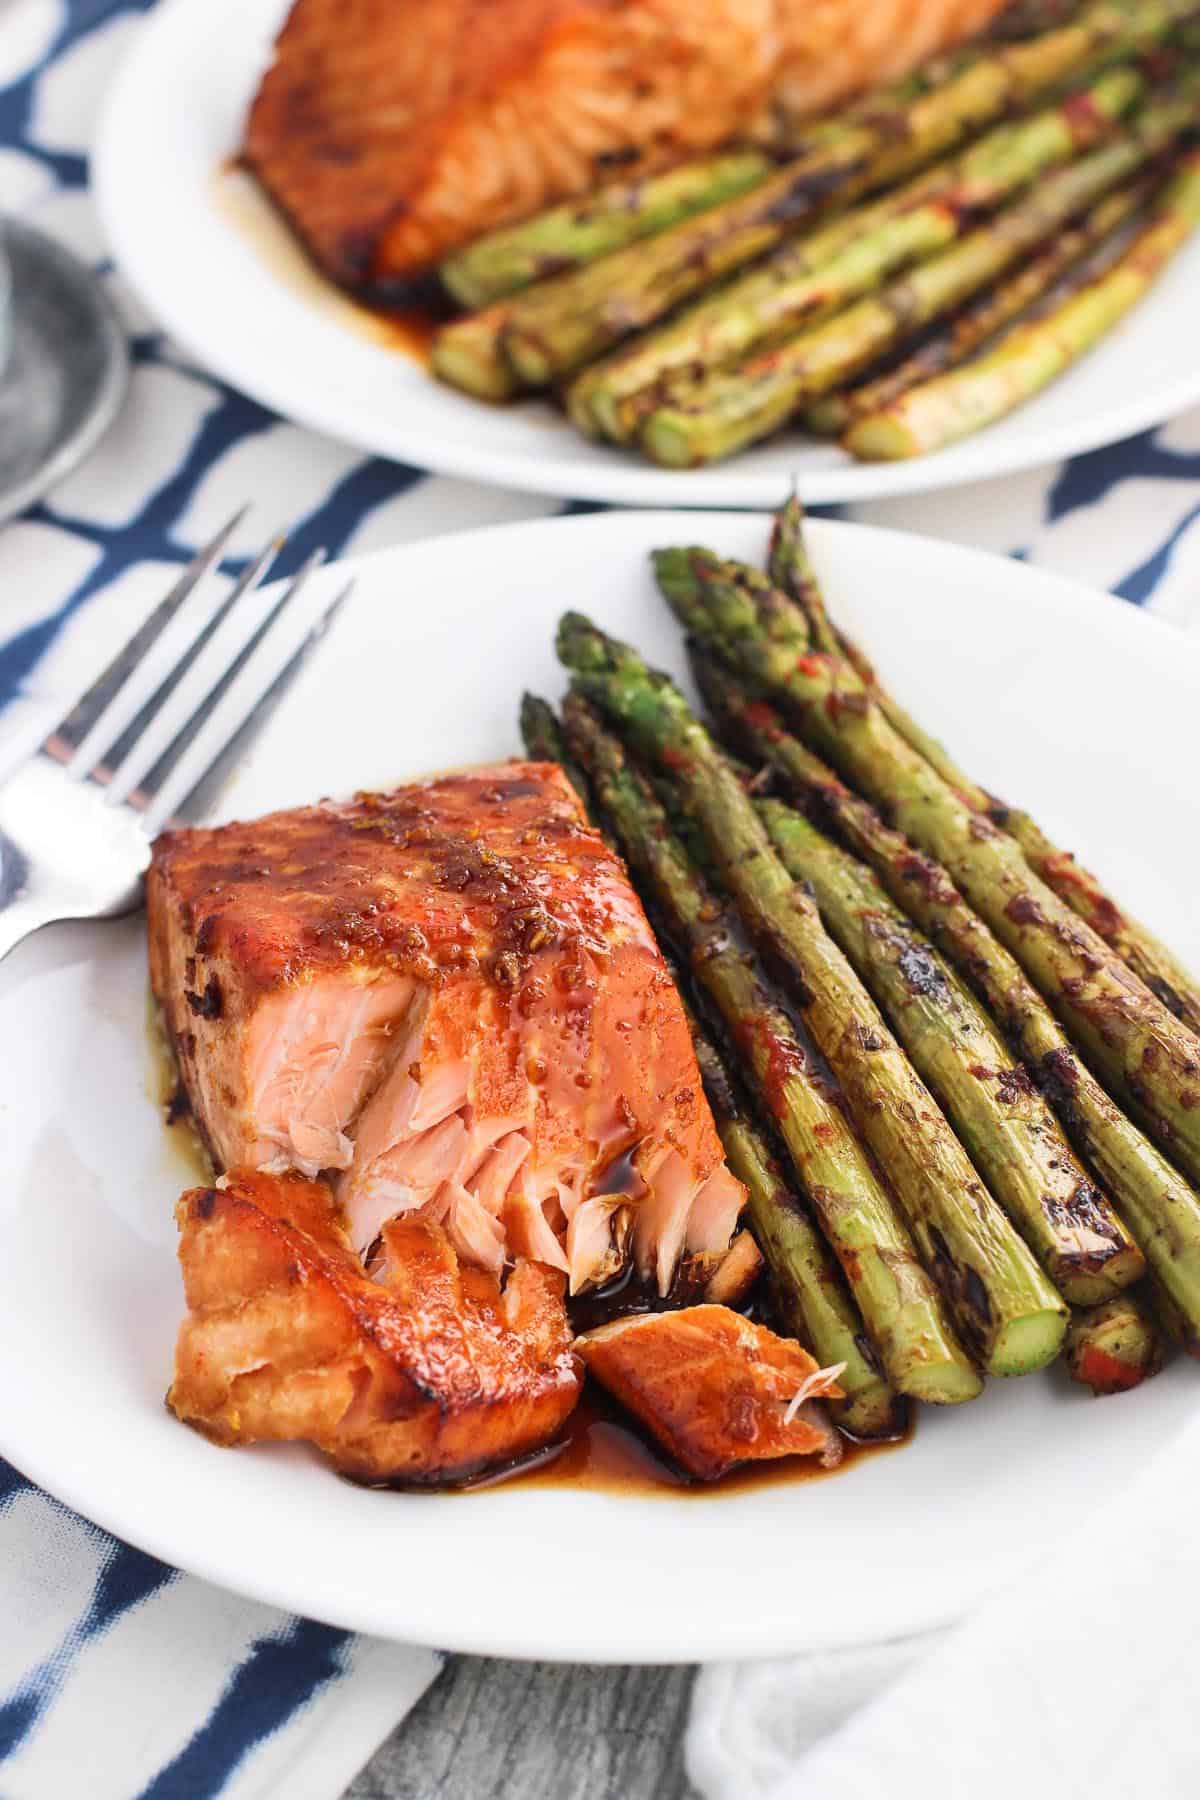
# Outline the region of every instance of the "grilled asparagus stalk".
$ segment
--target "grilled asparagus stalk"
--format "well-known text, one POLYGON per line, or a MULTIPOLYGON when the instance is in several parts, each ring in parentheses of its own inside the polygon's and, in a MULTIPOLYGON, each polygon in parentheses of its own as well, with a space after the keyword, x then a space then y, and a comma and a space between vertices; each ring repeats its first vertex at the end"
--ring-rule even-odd
POLYGON ((1065 1346, 1065 1363, 1071 1379, 1089 1387, 1097 1397, 1128 1391, 1159 1372, 1163 1359, 1161 1339, 1153 1317, 1136 1293, 1126 1293, 1099 1306, 1074 1313, 1068 1329, 1065 1346))
POLYGON ((566 614, 559 627, 559 652, 579 691, 593 700, 674 783, 682 807, 700 827, 724 881, 750 926, 789 971, 806 1025, 839 1082, 858 1128, 891 1176, 923 1259, 950 1299, 956 1322, 991 1374, 1020 1374, 1044 1365, 1058 1353, 1067 1317, 1061 1300, 981 1181, 940 1111, 842 954, 824 931, 810 897, 788 877, 742 785, 676 688, 627 647, 613 642, 578 614, 566 614))
POLYGON ((531 385, 544 385, 603 353, 622 338, 654 323, 673 307, 775 247, 825 210, 834 194, 839 205, 904 177, 956 147, 977 131, 1102 62, 1158 41, 1187 9, 1187 0, 1146 0, 1130 9, 1108 4, 1089 9, 1076 24, 1023 44, 985 49, 943 85, 878 116, 869 115, 789 162, 751 192, 555 281, 553 289, 539 285, 514 298, 506 345, 518 373, 531 385))
POLYGON ((1200 988, 1186 967, 1149 929, 1125 913, 1097 877, 1049 840, 1030 815, 997 800, 962 771, 940 742, 927 733, 881 684, 870 661, 856 645, 835 629, 829 617, 804 544, 803 508, 794 494, 778 515, 772 533, 768 562, 772 580, 802 607, 813 644, 822 651, 845 656, 897 732, 968 803, 1015 839, 1032 869, 1096 931, 1159 999, 1194 1031, 1200 1030, 1200 988))
POLYGON ((890 1384, 899 1394, 944 1405, 969 1400, 981 1391, 980 1378, 953 1332, 940 1296, 921 1266, 894 1201, 858 1143, 835 1097, 825 1088, 787 1016, 767 994, 751 957, 739 946, 735 921, 712 895, 670 829, 666 816, 645 779, 629 764, 621 746, 583 699, 573 694, 563 709, 570 747, 585 768, 604 814, 632 868, 650 888, 668 929, 741 1053, 743 1071, 784 1143, 797 1178, 842 1269, 890 1384))
POLYGON ((759 809, 788 874, 809 884, 825 924, 883 1010, 918 1071, 940 1103, 981 1174, 1060 1292, 1073 1306, 1091 1306, 1109 1298, 1145 1274, 1144 1259, 1109 1204, 1071 1152, 1047 1103, 1011 1056, 991 1020, 945 962, 891 900, 873 873, 818 831, 804 816, 778 800, 765 800, 759 809))
POLYGON ((1087 1069, 1049 1007, 1012 956, 966 903, 943 868, 915 849, 788 730, 781 714, 760 698, 753 698, 708 656, 694 656, 694 668, 709 708, 746 753, 770 765, 788 787, 873 869, 894 901, 913 918, 975 991, 1024 1058, 1079 1152, 1112 1197, 1146 1257, 1154 1282, 1161 1287, 1182 1320, 1194 1354, 1200 1353, 1200 1198, 1115 1104, 1087 1069))
POLYGON ((877 287, 890 274, 959 240, 978 219, 1051 167, 1095 144, 1144 95, 1145 80, 1127 65, 1111 70, 1058 104, 1017 123, 999 126, 965 151, 879 201, 857 207, 825 231, 783 246, 764 264, 685 310, 681 315, 577 376, 568 393, 568 408, 577 423, 621 442, 632 440, 663 382, 683 370, 690 379, 732 363, 760 345, 781 341, 877 287))
POLYGON ((861 1319, 838 1268, 809 1211, 792 1191, 761 1129, 742 1108, 721 1054, 693 1017, 693 1042, 705 1089, 732 1171, 746 1185, 749 1222, 770 1269, 777 1303, 785 1325, 823 1365, 844 1364, 838 1383, 845 1397, 829 1407, 840 1426, 858 1438, 894 1437, 902 1424, 898 1402, 879 1369, 861 1319))
MULTIPOLYGON (((902 1425, 902 1407, 879 1368, 860 1314, 812 1216, 792 1192, 761 1130, 742 1107, 723 1059, 690 1007, 688 1015, 697 1062, 731 1168, 747 1188, 749 1217, 771 1272, 777 1302, 785 1323, 824 1366, 844 1365, 838 1382, 844 1396, 830 1406, 841 1427, 857 1438, 894 1437, 902 1425)), ((596 815, 586 776, 572 759, 557 716, 549 703, 528 693, 522 699, 519 724, 530 757, 558 762, 568 773, 591 814, 596 815)), ((576 728, 586 737, 589 721, 581 712, 576 728)))
POLYGON ((585 773, 571 757, 558 719, 552 707, 542 698, 527 692, 522 697, 519 716, 520 731, 527 753, 533 760, 556 762, 562 767, 588 815, 594 816, 594 803, 585 773))
POLYGON ((760 150, 746 148, 718 152, 655 175, 641 174, 607 184, 590 193, 480 237, 446 259, 439 271, 444 286, 461 306, 478 309, 549 276, 578 268, 747 191, 770 175, 774 161, 760 150))
POLYGON ((892 727, 857 674, 843 659, 809 649, 809 633, 800 607, 752 571, 746 576, 705 551, 677 551, 659 559, 659 583, 687 629, 778 699, 798 727, 866 796, 885 809, 914 844, 942 863, 975 911, 987 922, 1054 1006, 1085 1055, 1192 1181, 1200 1180, 1200 1041, 1128 971, 1106 944, 1029 867, 1017 843, 964 800, 892 727))
POLYGON ((435 332, 431 353, 431 367, 439 379, 480 399, 496 402, 512 399, 521 392, 522 384, 502 348, 503 333, 509 317, 509 308, 505 302, 497 302, 481 311, 450 322, 435 332))
POLYGON ((925 337, 915 349, 872 378, 842 392, 831 394, 806 411, 805 424, 820 436, 839 436, 858 420, 881 411, 906 392, 963 364, 1002 330, 1028 313, 1038 303, 1075 289, 1091 276, 1093 255, 1115 236, 1124 247, 1121 229, 1134 216, 1153 190, 1153 178, 1144 178, 1108 196, 1021 267, 925 337))
POLYGON ((835 316, 776 347, 760 350, 728 370, 670 384, 661 404, 643 420, 639 439, 653 459, 669 467, 692 467, 718 460, 769 435, 802 407, 847 382, 890 351, 977 295, 1082 211, 1146 167, 1198 116, 1196 96, 1189 92, 1154 100, 1108 143, 1061 169, 953 246, 835 316))
POLYGON ((1200 223, 1200 156, 1191 155, 1168 187, 1154 215, 1117 262, 1054 308, 1008 332, 990 352, 937 379, 911 389, 885 406, 858 419, 847 432, 845 445, 857 458, 886 461, 934 452, 998 420, 1058 378, 1138 303, 1200 223))

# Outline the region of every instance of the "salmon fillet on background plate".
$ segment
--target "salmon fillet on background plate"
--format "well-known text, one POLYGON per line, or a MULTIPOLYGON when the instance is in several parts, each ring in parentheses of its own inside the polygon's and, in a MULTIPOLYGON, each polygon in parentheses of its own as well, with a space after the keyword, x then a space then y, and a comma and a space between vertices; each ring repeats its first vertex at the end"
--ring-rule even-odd
POLYGON ((563 1273, 573 1294, 604 1284, 633 1258, 641 1275, 666 1295, 682 1255, 726 1248, 745 1195, 728 1168, 702 1089, 680 1000, 622 863, 584 819, 574 792, 556 765, 515 762, 237 824, 169 833, 156 844, 147 890, 151 980, 196 1121, 219 1167, 323 1174, 333 1187, 354 1252, 373 1268, 387 1221, 419 1210, 440 1225, 463 1260, 494 1275, 519 1256, 563 1273))
POLYGON ((351 287, 385 284, 422 273, 455 247, 492 228, 593 187, 614 173, 651 172, 723 143, 765 129, 768 105, 789 119, 801 119, 912 68, 925 57, 984 28, 1005 0, 435 0, 295 0, 246 123, 244 157, 318 262, 335 279, 351 287))

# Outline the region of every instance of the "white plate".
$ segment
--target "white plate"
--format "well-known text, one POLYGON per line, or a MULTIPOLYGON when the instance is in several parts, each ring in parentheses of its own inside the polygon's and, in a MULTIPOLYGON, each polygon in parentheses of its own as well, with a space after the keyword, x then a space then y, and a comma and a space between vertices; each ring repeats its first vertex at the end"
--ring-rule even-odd
MULTIPOLYGON (((220 1451, 173 1421, 162 1405, 181 1302, 171 1205, 191 1173, 177 1164, 147 1090, 142 930, 139 922, 52 928, 0 967, 0 1131, 0 1453, 64 1500, 133 1543, 227 1586, 342 1626, 472 1651, 589 1660, 665 1660, 779 1654, 912 1632, 951 1618, 1040 1549, 1181 1424, 1197 1403, 1196 1368, 1180 1361, 1142 1392, 1097 1404, 1056 1374, 993 1387, 969 1408, 923 1414, 914 1444, 827 1481, 697 1498, 637 1498, 535 1487, 439 1497, 367 1492, 341 1482, 300 1448, 220 1451)), ((1120 604, 1009 562, 894 533, 816 522, 812 544, 836 613, 859 631, 888 678, 985 783, 1035 806, 1048 829, 1086 854, 1119 894, 1193 961, 1200 962, 1196 838, 1181 827, 1171 771, 1192 767, 1200 692, 1200 647, 1120 604)), ((515 709, 522 687, 561 692, 551 639, 561 609, 579 606, 679 673, 680 637, 648 579, 647 551, 657 544, 702 539, 731 554, 759 556, 766 522, 749 516, 630 513, 513 526, 429 542, 360 561, 356 596, 229 795, 226 810, 247 813, 516 751, 515 709)))
POLYGON ((316 275, 248 178, 227 171, 286 0, 176 0, 149 15, 108 99, 93 150, 91 176, 119 265, 172 334, 232 383, 281 413, 370 451, 445 473, 536 492, 640 505, 773 506, 795 474, 809 503, 862 500, 968 482, 1059 459, 1130 435, 1200 402, 1200 362, 1194 354, 1195 293, 1200 285, 1200 241, 1181 254, 1143 305, 1099 349, 1045 394, 1004 422, 943 453, 901 464, 857 464, 835 446, 783 439, 710 470, 664 472, 623 451, 588 444, 547 404, 495 409, 443 387, 406 356, 379 343, 375 326, 316 275))

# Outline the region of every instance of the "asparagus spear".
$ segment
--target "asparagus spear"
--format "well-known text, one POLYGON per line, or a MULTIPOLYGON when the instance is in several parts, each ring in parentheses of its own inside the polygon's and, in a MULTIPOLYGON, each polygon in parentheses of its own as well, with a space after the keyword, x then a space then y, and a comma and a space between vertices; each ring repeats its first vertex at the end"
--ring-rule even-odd
POLYGON ((1066 1317, 1061 1300, 980 1180, 942 1114, 844 957, 822 928, 812 900, 784 871, 751 800, 676 687, 650 670, 636 652, 607 638, 579 614, 566 614, 560 623, 558 648, 577 689, 598 704, 673 781, 684 810, 695 819, 741 913, 789 971, 807 1028, 842 1088, 856 1124, 892 1179, 923 1259, 947 1293, 960 1331, 978 1351, 988 1373, 1017 1375, 1046 1364, 1060 1348, 1066 1317))
POLYGON ((806 426, 820 436, 838 436, 857 420, 877 412, 914 387, 961 365, 1005 327, 1017 321, 1039 302, 1056 293, 1064 277, 1071 276, 1066 292, 1090 276, 1092 255, 1113 235, 1136 213, 1153 188, 1152 178, 1135 182, 1098 202, 1075 226, 1064 231, 1011 276, 1003 279, 929 335, 912 351, 869 380, 817 402, 805 415, 806 426))
POLYGON ((989 353, 944 376, 911 389, 890 404, 857 420, 846 435, 845 448, 863 460, 892 460, 933 452, 997 421, 1059 377, 1138 303, 1200 222, 1200 157, 1190 156, 1167 189, 1153 217, 1113 267, 1095 277, 1051 311, 1012 330, 989 353))
POLYGON ((736 923, 712 895, 676 839, 654 794, 585 700, 570 696, 563 710, 570 746, 586 769, 604 813, 632 868, 650 887, 669 930, 741 1053, 743 1071, 779 1132, 796 1175, 841 1266, 889 1382, 897 1392, 935 1403, 950 1404, 972 1399, 981 1389, 980 1379, 955 1336, 938 1293, 920 1264, 892 1197, 858 1143, 836 1099, 823 1085, 787 1016, 766 993, 752 959, 739 947, 736 923))
POLYGON ((576 377, 567 395, 572 418, 618 441, 629 441, 654 404, 657 386, 682 370, 692 379, 737 360, 752 349, 781 340, 877 287, 889 274, 960 239, 978 219, 1048 169, 1096 143, 1145 93, 1144 77, 1127 65, 1102 74, 1091 86, 1018 123, 999 126, 962 153, 886 197, 851 211, 825 231, 783 246, 768 261, 576 377))
POLYGON ((1200 1198, 1118 1108, 1083 1063, 1056 1018, 1013 957, 969 907, 943 868, 913 847, 788 730, 780 714, 764 700, 752 697, 709 657, 693 655, 694 666, 707 705, 745 751, 769 764, 789 787, 874 870, 893 899, 914 919, 977 993, 1022 1055, 1081 1155, 1111 1195, 1145 1255, 1152 1274, 1184 1321, 1194 1354, 1200 1354, 1200 1198))
POLYGON ((749 1220, 769 1267, 783 1324, 810 1350, 822 1366, 845 1365, 838 1381, 844 1397, 829 1407, 841 1428, 860 1438, 895 1436, 901 1423, 898 1400, 880 1372, 861 1319, 838 1268, 807 1209, 791 1191, 765 1136, 740 1104, 724 1060, 694 1016, 690 1015, 694 1048, 706 1091, 731 1169, 746 1186, 749 1220))
POLYGON ((677 615, 705 643, 778 699, 802 730, 866 796, 882 807, 915 845, 942 863, 958 887, 1055 1007, 1088 1059, 1193 1181, 1200 1179, 1200 1041, 1137 980, 1098 936, 1030 870, 1016 842, 968 804, 891 726, 861 680, 843 659, 809 650, 809 635, 801 608, 752 571, 741 581, 737 569, 704 551, 679 550, 658 556, 658 580, 677 615))
POLYGON ((544 277, 580 267, 742 193, 766 179, 774 164, 762 151, 746 148, 716 152, 655 175, 642 174, 607 184, 590 193, 484 235, 449 257, 440 267, 440 278, 450 293, 463 307, 479 308, 533 284, 544 277))
POLYGON ((759 809, 787 872, 811 887, 822 919, 884 1011, 918 1071, 937 1098, 984 1179, 1063 1296, 1074 1305, 1095 1305, 1144 1275, 1145 1261, 1108 1203, 1071 1152, 1050 1109, 1022 1067, 1017 1067, 987 1014, 867 868, 831 842, 797 811, 776 800, 765 800, 759 809))
POLYGON ((928 734, 880 683, 871 662, 855 644, 835 629, 829 617, 804 544, 803 509, 795 494, 778 515, 772 534, 769 561, 772 581, 801 605, 815 647, 845 657, 871 692, 891 725, 969 805, 987 816, 1017 841, 1031 868, 1096 931, 1159 999, 1194 1031, 1200 1028, 1200 988, 1179 959, 1144 926, 1123 911, 1095 875, 1053 844, 1027 813, 1011 808, 971 781, 939 742, 928 734))
POLYGON ((1159 1372, 1163 1361, 1160 1336, 1151 1313, 1135 1293, 1126 1293, 1104 1304, 1075 1313, 1068 1329, 1065 1347, 1065 1361, 1070 1378, 1090 1388, 1095 1396, 1111 1395, 1136 1387, 1159 1372))
POLYGON ((534 760, 558 763, 567 776, 587 814, 593 817, 595 809, 585 773, 570 756, 559 721, 552 707, 542 698, 527 692, 522 695, 519 718, 520 730, 528 755, 534 760))
MULTIPOLYGON (((731 1168, 747 1188, 748 1208, 755 1235, 767 1258, 784 1322, 824 1366, 843 1364, 839 1385, 844 1396, 830 1406, 842 1429, 859 1438, 895 1436, 902 1424, 901 1405, 879 1368, 861 1317, 812 1218, 789 1189, 763 1133, 739 1104, 732 1081, 719 1052, 684 999, 698 1065, 731 1168)), ((555 711, 546 701, 526 692, 520 708, 521 732, 530 757, 557 762, 567 770, 591 817, 597 817, 587 778, 572 758, 555 711)), ((577 732, 595 748, 601 730, 582 702, 575 702, 577 732)), ((614 774, 623 793, 626 774, 618 747, 613 746, 614 774)), ((632 781, 628 783, 629 798, 637 798, 632 781)))
POLYGON ((561 278, 553 288, 536 286, 514 299, 505 346, 519 374, 532 385, 543 385, 598 355, 727 274, 772 249, 826 208, 833 194, 839 205, 909 174, 960 144, 971 134, 1095 65, 1159 40, 1192 0, 1144 0, 1129 8, 1105 4, 1089 9, 1075 25, 1020 45, 985 49, 949 82, 878 118, 868 117, 788 163, 747 194, 561 278))
POLYGON ((482 311, 448 323, 435 332, 431 353, 431 368, 441 380, 478 398, 495 402, 513 399, 523 387, 502 349, 502 340, 510 309, 505 302, 497 302, 482 311))
POLYGON ((1200 1357, 1200 1338, 1194 1325, 1155 1272, 1151 1270, 1147 1278, 1144 1291, 1164 1335, 1170 1343, 1193 1358, 1200 1357))
POLYGON ((990 284, 1072 218, 1144 167, 1196 118, 1196 98, 1191 94, 1151 101, 1135 121, 1105 145, 1053 175, 950 248, 832 318, 775 347, 754 354, 735 367, 690 382, 681 380, 670 386, 669 396, 642 424, 640 440, 654 460, 671 467, 689 467, 717 460, 769 435, 803 405, 846 382, 928 324, 946 316, 990 284))

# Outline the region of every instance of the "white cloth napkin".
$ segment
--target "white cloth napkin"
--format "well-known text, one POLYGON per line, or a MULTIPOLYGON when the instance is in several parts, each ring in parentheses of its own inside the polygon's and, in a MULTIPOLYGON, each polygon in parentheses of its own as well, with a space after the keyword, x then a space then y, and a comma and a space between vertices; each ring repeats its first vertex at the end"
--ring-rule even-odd
POLYGON ((115 1541, 0 1465, 0 1795, 6 1800, 200 1800, 219 1793, 226 1800, 334 1800, 435 1676, 441 1663, 435 1654, 327 1628, 245 1600, 185 1576, 115 1541))
POLYGON ((1196 1608, 1200 1600, 1200 1533, 1196 1528, 1196 1496, 1200 1473, 1200 1419, 1086 1517, 1071 1521, 1057 1547, 957 1628, 860 1651, 782 1662, 713 1667, 698 1677, 687 1747, 689 1776, 708 1800, 962 1800, 1193 1799, 1200 1793, 1200 1732, 1196 1719, 1196 1608))

